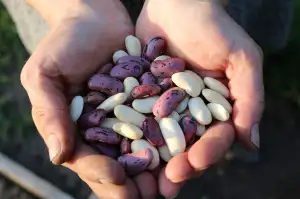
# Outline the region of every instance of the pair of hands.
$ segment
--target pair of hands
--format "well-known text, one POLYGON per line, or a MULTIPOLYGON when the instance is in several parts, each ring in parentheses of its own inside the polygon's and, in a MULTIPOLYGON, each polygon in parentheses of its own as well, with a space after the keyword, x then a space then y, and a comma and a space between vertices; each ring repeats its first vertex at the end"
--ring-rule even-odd
POLYGON ((26 0, 38 10, 51 26, 51 30, 39 45, 24 67, 21 76, 21 81, 29 96, 32 106, 32 115, 36 126, 48 147, 51 161, 55 164, 62 164, 77 173, 81 179, 85 181, 97 195, 103 199, 154 199, 158 192, 167 198, 172 198, 177 195, 184 182, 194 177, 201 175, 203 171, 223 157, 236 138, 248 149, 259 149, 259 133, 258 126, 264 106, 264 90, 262 76, 262 55, 260 49, 255 43, 227 14, 218 1, 196 0, 146 0, 135 29, 126 10, 120 0, 88 0, 84 1, 36 0, 26 0), (157 180, 148 172, 143 173, 131 179, 126 176, 122 167, 115 161, 109 158, 98 154, 78 139, 75 127, 70 118, 68 104, 73 95, 86 85, 86 80, 102 66, 111 60, 112 55, 116 50, 123 49, 125 37, 131 34, 136 35, 144 44, 151 38, 159 35, 166 38, 168 45, 168 54, 174 57, 180 57, 187 61, 192 69, 201 75, 214 77, 228 83, 234 105, 232 122, 217 123, 207 130, 206 134, 187 152, 175 157, 161 171, 157 180))

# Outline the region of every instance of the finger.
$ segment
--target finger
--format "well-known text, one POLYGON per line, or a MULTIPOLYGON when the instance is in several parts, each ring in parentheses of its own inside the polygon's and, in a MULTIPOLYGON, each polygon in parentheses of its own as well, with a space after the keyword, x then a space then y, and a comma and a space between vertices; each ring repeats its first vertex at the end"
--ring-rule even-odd
POLYGON ((139 191, 141 198, 142 199, 155 199, 157 194, 157 184, 155 179, 152 175, 152 174, 148 172, 145 172, 133 178, 133 180, 135 183, 135 184, 139 191))
POLYGON ((126 178, 123 185, 107 184, 101 184, 93 182, 86 180, 83 179, 98 197, 102 198, 119 199, 140 199, 138 193, 138 192, 133 181, 128 178, 126 178))
POLYGON ((165 167, 161 172, 159 176, 158 182, 159 186, 159 191, 161 195, 162 195, 167 199, 172 199, 176 197, 179 194, 180 190, 184 184, 185 183, 174 183, 169 180, 166 176, 165 167))
POLYGON ((83 144, 79 144, 76 149, 74 155, 71 160, 63 164, 65 166, 72 170, 84 179, 86 179, 92 182, 105 184, 109 184, 111 183, 119 185, 124 183, 126 177, 124 170, 118 162, 104 155, 100 155, 96 152, 89 146, 83 144))
POLYGON ((60 164, 69 159, 73 151, 75 140, 75 128, 69 115, 69 111, 66 99, 64 95, 64 87, 60 78, 59 73, 54 66, 51 72, 52 76, 48 76, 44 69, 45 65, 47 67, 52 64, 50 60, 44 59, 43 62, 38 62, 39 57, 33 55, 26 64, 22 72, 21 79, 22 83, 28 94, 32 105, 32 113, 33 119, 38 130, 45 142, 49 150, 49 156, 51 161, 55 164, 60 164))
POLYGON ((259 134, 259 124, 262 114, 264 107, 264 90, 262 72, 262 57, 258 49, 246 49, 246 55, 237 52, 232 55, 229 59, 231 63, 228 67, 226 72, 229 80, 229 86, 233 100, 235 101, 233 108, 233 120, 237 133, 239 140, 243 143, 246 148, 251 149, 255 149, 259 148, 260 143, 259 134))
POLYGON ((190 164, 195 170, 199 172, 203 171, 220 160, 226 153, 232 145, 234 141, 234 129, 232 125, 228 122, 226 123, 217 123, 209 128, 208 128, 206 132, 191 148, 188 153, 188 160, 190 164))
POLYGON ((190 164, 188 158, 188 153, 186 152, 181 154, 180 154, 172 158, 168 163, 165 170, 167 178, 172 182, 175 183, 179 183, 187 180, 191 178, 194 174, 194 169, 190 164))

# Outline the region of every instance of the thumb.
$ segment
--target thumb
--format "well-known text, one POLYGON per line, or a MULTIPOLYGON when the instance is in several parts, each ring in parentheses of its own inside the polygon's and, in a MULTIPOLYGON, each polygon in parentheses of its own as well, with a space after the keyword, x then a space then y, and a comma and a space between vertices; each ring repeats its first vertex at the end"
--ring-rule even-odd
POLYGON ((234 101, 233 112, 233 120, 237 133, 238 138, 247 149, 256 149, 260 147, 259 125, 264 107, 264 89, 262 71, 263 58, 259 47, 252 42, 247 41, 246 43, 241 41, 243 48, 236 48, 230 56, 229 59, 230 64, 227 69, 226 74, 229 80, 229 87, 231 92, 231 96, 234 101))
POLYGON ((66 91, 59 68, 53 56, 53 47, 49 46, 49 41, 53 41, 53 37, 50 33, 41 43, 24 66, 21 75, 21 81, 23 86, 27 92, 32 105, 32 116, 35 124, 40 134, 48 147, 50 160, 55 164, 61 164, 69 159, 73 150, 75 142, 75 127, 70 117, 69 112, 68 104, 65 93, 66 91))

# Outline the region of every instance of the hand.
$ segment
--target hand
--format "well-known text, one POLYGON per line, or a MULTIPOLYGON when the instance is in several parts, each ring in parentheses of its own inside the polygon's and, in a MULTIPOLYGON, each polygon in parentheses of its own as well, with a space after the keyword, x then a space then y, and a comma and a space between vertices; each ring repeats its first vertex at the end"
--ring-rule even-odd
POLYGON ((196 175, 200 175, 204 170, 221 159, 233 143, 235 136, 235 131, 237 137, 244 145, 248 149, 255 149, 259 148, 259 131, 258 127, 263 109, 264 105, 264 91, 262 75, 262 64, 263 60, 261 50, 250 37, 244 32, 242 28, 231 19, 224 10, 218 0, 213 1, 205 0, 167 0, 163 1, 157 0, 147 0, 137 23, 136 34, 144 44, 151 38, 155 36, 162 36, 167 40, 168 46, 168 53, 174 57, 178 57, 182 58, 188 62, 191 69, 197 72, 201 76, 210 76, 228 82, 231 95, 231 99, 234 103, 232 117, 234 122, 219 123, 211 127, 207 132, 188 152, 175 157, 168 163, 164 171, 160 174, 159 185, 160 193, 167 198, 171 198, 177 194, 183 182, 190 179, 196 175))
POLYGON ((140 194, 145 198, 156 194, 156 186, 154 178, 148 173, 144 173, 132 179, 126 177, 123 169, 119 163, 107 157, 97 154, 93 149, 77 139, 77 133, 74 125, 69 116, 68 99, 82 87, 86 85, 86 80, 102 66, 110 61, 113 53, 117 50, 124 48, 124 41, 126 36, 134 33, 134 28, 126 10, 119 0, 89 0, 85 1, 35 0, 28 0, 44 17, 51 26, 51 30, 39 45, 24 67, 21 76, 21 81, 29 96, 32 106, 32 115, 36 126, 48 147, 51 161, 55 164, 62 164, 77 173, 93 190, 100 197, 118 199, 139 199, 139 189, 148 188, 140 194))

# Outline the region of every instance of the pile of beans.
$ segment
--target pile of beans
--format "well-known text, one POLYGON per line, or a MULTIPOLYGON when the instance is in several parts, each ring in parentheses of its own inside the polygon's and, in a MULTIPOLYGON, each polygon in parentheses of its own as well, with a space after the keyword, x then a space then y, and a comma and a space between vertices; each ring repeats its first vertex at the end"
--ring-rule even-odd
POLYGON ((163 162, 167 162, 173 157, 188 150, 205 132, 207 126, 211 124, 213 120, 226 121, 230 118, 232 107, 228 100, 230 90, 219 81, 209 77, 202 78, 192 71, 187 69, 185 61, 179 58, 172 58, 164 54, 166 47, 166 42, 164 38, 158 37, 151 39, 143 49, 139 40, 131 35, 125 38, 126 51, 120 50, 114 53, 113 58, 114 64, 110 63, 105 65, 88 80, 88 92, 83 96, 75 96, 70 105, 70 112, 72 119, 76 124, 84 140, 102 154, 117 160, 123 166, 128 176, 134 176, 146 170, 155 171, 163 162))

